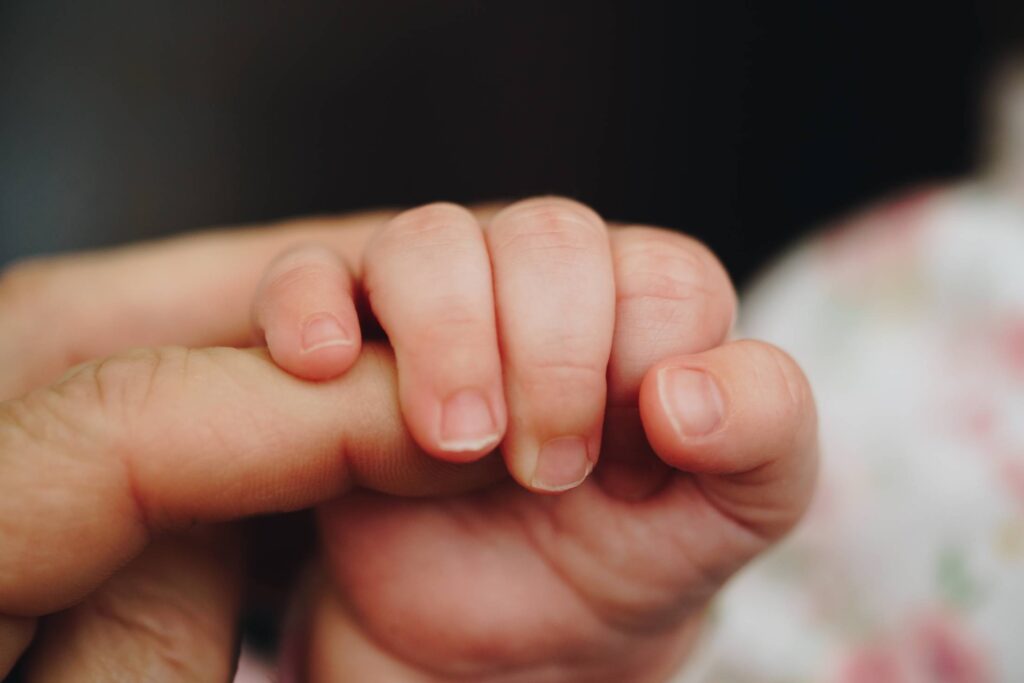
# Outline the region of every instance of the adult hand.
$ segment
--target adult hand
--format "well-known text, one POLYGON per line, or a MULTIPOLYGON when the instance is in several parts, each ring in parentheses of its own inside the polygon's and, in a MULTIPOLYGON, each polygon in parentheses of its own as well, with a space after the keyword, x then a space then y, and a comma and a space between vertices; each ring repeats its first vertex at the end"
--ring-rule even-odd
POLYGON ((0 677, 7 672, 35 634, 37 616, 68 610, 44 621, 25 668, 29 680, 226 680, 233 665, 236 615, 241 578, 230 528, 194 528, 196 524, 313 506, 358 486, 401 494, 439 493, 482 485, 501 476, 502 464, 493 458, 459 469, 424 455, 406 435, 398 412, 392 356, 386 347, 367 345, 355 367, 342 380, 316 385, 297 380, 277 368, 264 351, 229 349, 251 338, 250 306, 261 272, 273 255, 293 240, 317 239, 358 258, 364 237, 382 218, 371 214, 346 221, 309 221, 270 229, 207 234, 111 251, 26 263, 8 271, 0 283, 0 381, 0 425, 0 677))

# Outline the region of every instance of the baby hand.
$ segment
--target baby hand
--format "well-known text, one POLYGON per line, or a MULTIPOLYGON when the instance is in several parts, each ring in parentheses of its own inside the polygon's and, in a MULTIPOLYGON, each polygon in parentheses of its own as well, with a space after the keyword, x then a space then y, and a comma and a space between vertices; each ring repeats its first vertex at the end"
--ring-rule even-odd
POLYGON ((325 247, 308 246, 289 251, 271 265, 257 295, 256 315, 276 363, 300 377, 323 380, 345 372, 360 348, 359 291, 394 349, 401 408, 407 428, 421 448, 436 458, 456 463, 474 460, 499 447, 515 482, 444 500, 400 499, 373 493, 352 494, 322 508, 319 517, 326 556, 324 592, 314 608, 309 660, 311 680, 418 680, 422 677, 515 680, 653 680, 666 675, 684 658, 707 602, 726 578, 794 524, 810 497, 815 473, 815 411, 806 379, 790 358, 774 347, 754 341, 726 342, 736 298, 721 265, 705 247, 681 234, 645 227, 608 228, 597 213, 573 201, 544 198, 518 202, 494 214, 439 203, 405 212, 375 230, 359 261, 346 263, 325 247))

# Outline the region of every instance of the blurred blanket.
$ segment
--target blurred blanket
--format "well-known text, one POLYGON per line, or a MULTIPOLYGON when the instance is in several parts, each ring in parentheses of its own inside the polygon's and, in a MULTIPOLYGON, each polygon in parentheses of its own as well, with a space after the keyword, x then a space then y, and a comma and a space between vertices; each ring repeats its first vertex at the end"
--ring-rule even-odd
POLYGON ((820 408, 822 466, 818 491, 806 519, 785 542, 738 575, 716 602, 709 630, 681 681, 728 683, 969 683, 1024 682, 1024 207, 989 182, 917 191, 856 216, 799 248, 764 277, 743 301, 742 334, 774 342, 789 351, 808 373, 820 408))

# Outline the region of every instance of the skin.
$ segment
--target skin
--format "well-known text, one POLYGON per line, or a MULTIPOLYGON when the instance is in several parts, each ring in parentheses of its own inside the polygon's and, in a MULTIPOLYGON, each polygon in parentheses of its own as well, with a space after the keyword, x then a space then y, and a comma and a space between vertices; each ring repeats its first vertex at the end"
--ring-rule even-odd
POLYGON ((707 249, 685 236, 650 228, 609 229, 593 211, 567 199, 543 198, 474 212, 452 205, 201 236, 20 266, 0 282, 0 325, 15 332, 0 339, 0 444, 0 669, 15 661, 37 628, 26 666, 29 680, 122 680, 222 680, 231 663, 230 633, 241 574, 225 520, 317 505, 322 554, 306 588, 307 639, 297 663, 308 680, 493 680, 498 681, 661 680, 686 657, 708 601, 725 579, 793 526, 809 500, 815 472, 813 402, 803 374, 782 351, 755 341, 726 341, 736 300, 725 273, 707 249), (256 329, 268 351, 207 347, 243 345, 256 329), (360 338, 378 322, 390 345, 360 338), (553 442, 555 464, 541 468, 543 447, 553 442), (67 334, 46 334, 62 311, 67 334), (359 320, 362 291, 373 317, 359 320), (77 359, 92 360, 56 380, 77 359), (60 618, 35 619, 65 608, 60 618))

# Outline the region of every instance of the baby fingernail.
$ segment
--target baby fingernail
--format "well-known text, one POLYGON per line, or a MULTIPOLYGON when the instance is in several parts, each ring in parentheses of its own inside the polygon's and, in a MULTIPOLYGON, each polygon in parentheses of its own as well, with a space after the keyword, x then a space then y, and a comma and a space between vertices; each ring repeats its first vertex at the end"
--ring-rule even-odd
POLYGON ((577 436, 567 436, 552 439, 543 444, 539 451, 532 484, 535 488, 552 492, 564 491, 573 488, 582 482, 590 472, 591 467, 586 440, 577 436))
POLYGON ((302 333, 302 351, 306 353, 333 346, 350 346, 354 343, 351 338, 335 317, 330 314, 319 314, 310 318, 304 323, 302 333))
POLYGON ((696 369, 668 367, 661 370, 658 375, 658 386, 661 402, 677 433, 684 437, 699 437, 710 433, 716 429, 722 420, 724 411, 722 397, 715 381, 708 373, 696 369))
POLYGON ((451 452, 463 452, 478 451, 486 447, 496 445, 500 436, 498 428, 488 403, 481 392, 471 389, 458 392, 447 399, 442 406, 440 445, 443 450, 451 452))

